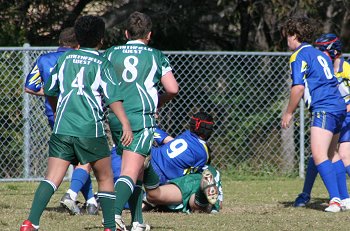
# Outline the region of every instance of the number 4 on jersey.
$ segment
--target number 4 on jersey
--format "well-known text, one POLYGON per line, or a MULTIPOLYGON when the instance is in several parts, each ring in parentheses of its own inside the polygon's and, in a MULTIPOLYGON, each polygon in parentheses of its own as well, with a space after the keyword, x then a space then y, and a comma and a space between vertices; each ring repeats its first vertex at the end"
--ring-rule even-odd
POLYGON ((84 74, 83 76, 84 71, 84 67, 83 66, 77 74, 76 77, 73 81, 71 85, 72 87, 77 88, 78 88, 77 96, 78 95, 83 95, 83 90, 84 86, 83 84, 83 80, 84 74))

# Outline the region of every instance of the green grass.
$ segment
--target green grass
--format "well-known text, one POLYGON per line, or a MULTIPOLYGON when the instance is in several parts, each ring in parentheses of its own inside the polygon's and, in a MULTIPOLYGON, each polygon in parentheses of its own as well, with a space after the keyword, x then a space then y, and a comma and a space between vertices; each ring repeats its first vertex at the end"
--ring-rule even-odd
MULTIPOLYGON (((314 188, 312 201, 307 208, 293 208, 292 203, 302 187, 303 180, 297 178, 253 179, 240 180, 224 175, 223 179, 224 195, 224 209, 218 214, 184 214, 148 212, 144 214, 146 222, 152 225, 153 229, 158 231, 187 230, 276 230, 284 230, 289 231, 298 230, 332 230, 341 227, 348 227, 350 220, 350 212, 344 212, 333 214, 323 212, 328 195, 319 177, 314 188)), ((39 182, 13 182, 9 183, 0 183, 0 230, 18 230, 22 221, 27 218, 35 190, 39 182)), ((101 216, 71 216, 59 207, 59 200, 69 185, 66 181, 53 196, 41 219, 40 231, 73 231, 80 230, 99 231, 103 230, 101 224, 101 216)), ((130 221, 130 214, 125 213, 126 221, 130 221)), ((81 194, 78 199, 83 200, 81 194)))

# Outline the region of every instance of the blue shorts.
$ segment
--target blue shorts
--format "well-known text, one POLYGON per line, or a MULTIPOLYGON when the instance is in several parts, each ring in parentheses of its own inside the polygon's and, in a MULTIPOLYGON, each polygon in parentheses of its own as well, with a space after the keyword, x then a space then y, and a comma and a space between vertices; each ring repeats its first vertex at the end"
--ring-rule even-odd
POLYGON ((342 126, 342 124, 346 116, 346 111, 336 112, 326 112, 322 111, 320 112, 312 112, 311 122, 311 126, 322 128, 331 132, 334 134, 338 134, 341 130, 342 126))
POLYGON ((350 113, 347 113, 346 117, 342 124, 342 127, 340 132, 339 143, 346 142, 350 142, 350 113))

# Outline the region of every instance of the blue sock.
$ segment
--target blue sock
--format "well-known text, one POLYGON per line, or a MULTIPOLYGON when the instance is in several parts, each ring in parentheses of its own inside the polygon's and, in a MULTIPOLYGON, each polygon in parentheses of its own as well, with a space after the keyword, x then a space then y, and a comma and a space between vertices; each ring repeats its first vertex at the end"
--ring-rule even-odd
POLYGON ((342 160, 338 160, 338 161, 333 163, 333 166, 336 173, 338 188, 340 196, 340 199, 344 199, 349 198, 346 181, 346 172, 345 167, 342 160))
POLYGON ((90 175, 89 175, 85 183, 81 189, 80 191, 81 191, 86 201, 93 197, 94 197, 94 196, 92 188, 92 183, 90 175))
POLYGON ((334 198, 335 197, 340 198, 338 187, 336 174, 333 168, 333 165, 330 160, 326 160, 318 165, 317 166, 318 171, 326 187, 329 194, 330 199, 334 198))
POLYGON ((79 192, 82 188, 86 182, 89 176, 88 171, 87 173, 84 169, 78 168, 76 168, 73 172, 70 187, 70 189, 78 194, 79 192))
POLYGON ((350 165, 346 166, 348 167, 345 167, 346 172, 348 175, 349 177, 350 175, 350 165))
POLYGON ((312 156, 309 159, 309 160, 306 172, 304 184, 303 188, 303 192, 309 194, 307 195, 311 195, 312 188, 318 173, 318 171, 313 159, 312 156))

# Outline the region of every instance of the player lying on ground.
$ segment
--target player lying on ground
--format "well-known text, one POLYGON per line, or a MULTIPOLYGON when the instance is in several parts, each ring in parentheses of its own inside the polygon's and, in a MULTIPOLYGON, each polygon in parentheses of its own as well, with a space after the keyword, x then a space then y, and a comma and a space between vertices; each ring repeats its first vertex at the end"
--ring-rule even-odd
MULTIPOLYGON (((349 91, 350 65, 342 56, 342 44, 339 38, 334 34, 328 33, 330 34, 324 34, 317 38, 314 44, 316 48, 317 48, 326 54, 332 61, 336 77, 338 78, 339 85, 339 89, 347 105, 347 115, 342 125, 339 138, 338 151, 343 163, 339 162, 332 163, 338 174, 346 171, 350 177, 350 108, 349 91), (344 162, 345 168, 343 166, 342 166, 344 162)), ((313 158, 310 156, 308 164, 302 193, 298 195, 294 203, 294 207, 304 207, 310 200, 312 188, 318 172, 313 158)), ((344 189, 344 193, 339 189, 340 195, 342 210, 346 210, 350 209, 350 200, 348 196, 347 190, 344 189)))
MULTIPOLYGON (((166 183, 159 186, 160 194, 156 197, 154 197, 152 203, 146 199, 144 201, 144 205, 143 207, 144 211, 149 210, 164 210, 178 212, 180 211, 188 213, 194 211, 201 211, 214 213, 219 211, 222 207, 223 195, 220 172, 210 165, 205 165, 202 169, 198 169, 198 172, 192 173, 187 173, 183 176, 168 180, 166 183), (209 174, 207 171, 203 173, 205 169, 210 170, 209 174), (208 199, 203 198, 203 193, 208 199)), ((116 150, 114 147, 111 152, 112 165, 114 177, 114 182, 118 179, 120 174, 121 156, 116 154, 116 150)), ((129 208, 127 203, 125 208, 129 208)))
MULTIPOLYGON (((159 146, 151 148, 151 158, 150 162, 154 168, 155 171, 160 178, 160 184, 165 185, 154 189, 146 189, 148 201, 153 203, 162 205, 175 204, 179 206, 177 211, 183 203, 183 210, 187 212, 190 207, 194 210, 207 210, 208 201, 207 196, 211 204, 215 204, 219 192, 214 179, 215 175, 219 179, 218 184, 221 193, 222 193, 220 176, 215 169, 211 173, 207 171, 202 177, 202 169, 210 160, 209 148, 206 142, 212 134, 214 123, 211 115, 201 111, 190 117, 190 128, 175 138, 171 137, 167 133, 156 127, 155 136, 155 140, 159 146), (196 201, 194 196, 196 193, 196 201)), ((114 154, 112 149, 112 166, 115 179, 118 179, 120 172, 120 158, 114 154)), ((218 197, 222 200, 222 196, 218 197)), ((217 205, 217 210, 220 208, 217 205)))

